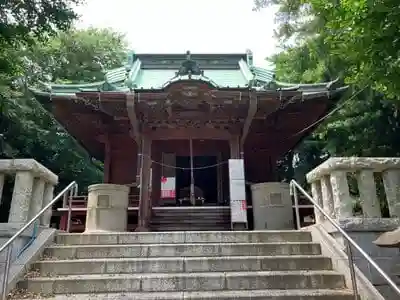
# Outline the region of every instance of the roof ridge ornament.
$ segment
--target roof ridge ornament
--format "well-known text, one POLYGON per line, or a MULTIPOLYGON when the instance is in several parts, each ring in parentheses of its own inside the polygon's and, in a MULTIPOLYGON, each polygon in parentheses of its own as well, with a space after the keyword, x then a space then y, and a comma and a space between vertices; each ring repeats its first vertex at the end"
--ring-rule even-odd
POLYGON ((191 80, 192 75, 201 76, 203 76, 204 72, 205 71, 201 70, 197 62, 192 59, 189 49, 186 53, 186 60, 183 61, 180 68, 176 74, 176 76, 185 76, 187 75, 191 80))

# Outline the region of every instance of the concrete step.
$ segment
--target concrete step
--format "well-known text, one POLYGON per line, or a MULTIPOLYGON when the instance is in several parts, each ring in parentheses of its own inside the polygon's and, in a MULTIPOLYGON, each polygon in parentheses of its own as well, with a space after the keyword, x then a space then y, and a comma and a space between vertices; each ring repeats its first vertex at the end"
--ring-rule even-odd
MULTIPOLYGON (((43 296, 43 298, 35 298, 35 299, 58 300, 234 300, 318 300, 355 300, 350 290, 331 290, 323 289, 315 290, 311 289, 299 290, 277 290, 267 289, 265 290, 243 291, 239 290, 202 292, 176 292, 124 293, 88 294, 66 295, 61 294, 52 296, 43 296)), ((21 298, 13 298, 15 300, 28 299, 26 298, 22 298, 25 295, 21 295, 21 298)))
POLYGON ((27 278, 19 283, 19 287, 34 293, 55 294, 64 294, 122 292, 152 292, 207 291, 251 290, 270 289, 345 289, 345 281, 343 276, 333 271, 290 271, 288 272, 235 272, 189 273, 165 274, 161 273, 127 274, 116 274, 76 275, 53 277, 47 277, 27 278))
POLYGON ((111 233, 85 234, 57 233, 56 240, 57 244, 79 245, 96 244, 147 244, 166 243, 170 244, 177 243, 257 243, 280 242, 311 242, 312 238, 310 232, 293 231, 240 231, 218 232, 220 231, 208 232, 195 231, 189 232, 160 232, 156 233, 152 232, 138 233, 111 233))
POLYGON ((150 258, 96 259, 58 260, 47 260, 36 263, 32 268, 43 276, 77 275, 88 274, 110 274, 133 273, 151 273, 208 272, 212 271, 227 272, 254 271, 278 271, 301 270, 332 270, 331 259, 321 256, 299 256, 248 256, 226 257, 216 257, 150 258))
POLYGON ((191 244, 146 244, 100 245, 75 245, 71 246, 65 245, 54 245, 45 249, 44 256, 59 259, 63 259, 106 258, 151 257, 202 257, 206 255, 210 257, 225 256, 239 256, 243 255, 250 256, 293 255, 321 255, 321 249, 320 245, 316 243, 302 243, 224 243, 223 244, 215 243, 199 244, 201 243, 191 244))

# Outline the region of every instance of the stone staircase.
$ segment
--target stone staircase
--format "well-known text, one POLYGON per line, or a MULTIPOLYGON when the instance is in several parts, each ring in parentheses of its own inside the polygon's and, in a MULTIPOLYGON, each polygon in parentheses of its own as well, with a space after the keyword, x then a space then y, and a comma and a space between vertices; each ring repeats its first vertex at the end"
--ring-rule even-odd
POLYGON ((152 231, 209 231, 225 231, 231 229, 230 206, 209 207, 205 206, 199 207, 193 207, 185 206, 183 207, 169 207, 153 208, 152 214, 151 225, 152 231))
POLYGON ((44 299, 62 300, 67 299, 97 299, 176 300, 180 299, 205 300, 259 299, 270 300, 349 300, 354 298, 346 287, 344 277, 340 274, 332 270, 331 260, 321 255, 320 245, 312 242, 310 233, 295 231, 256 231, 238 232, 228 231, 224 232, 177 232, 102 234, 90 235, 58 233, 54 244, 46 248, 43 259, 35 264, 27 277, 18 284, 19 289, 25 289, 22 299, 27 292, 31 295, 41 294, 44 299))

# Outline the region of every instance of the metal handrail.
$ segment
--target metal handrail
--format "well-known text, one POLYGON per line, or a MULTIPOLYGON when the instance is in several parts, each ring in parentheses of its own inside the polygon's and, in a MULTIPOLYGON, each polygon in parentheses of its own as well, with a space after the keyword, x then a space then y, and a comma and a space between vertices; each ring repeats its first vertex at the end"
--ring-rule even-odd
POLYGON ((8 281, 11 262, 11 258, 13 243, 21 234, 35 222, 62 197, 70 193, 71 196, 77 194, 78 189, 78 185, 74 180, 65 188, 50 202, 40 211, 26 224, 16 233, 2 246, 0 248, 0 254, 7 249, 7 252, 3 277, 2 290, 1 299, 6 300, 7 296, 8 281))
POLYGON ((299 230, 301 229, 297 190, 299 190, 314 206, 318 211, 322 213, 327 220, 339 231, 346 240, 347 247, 348 251, 348 258, 353 290, 354 295, 354 299, 359 299, 358 294, 357 283, 355 273, 354 264, 351 246, 353 246, 372 266, 385 280, 400 297, 400 288, 396 284, 378 265, 352 238, 345 232, 335 220, 328 215, 324 210, 295 180, 291 180, 290 185, 290 191, 294 198, 295 204, 296 224, 299 230))

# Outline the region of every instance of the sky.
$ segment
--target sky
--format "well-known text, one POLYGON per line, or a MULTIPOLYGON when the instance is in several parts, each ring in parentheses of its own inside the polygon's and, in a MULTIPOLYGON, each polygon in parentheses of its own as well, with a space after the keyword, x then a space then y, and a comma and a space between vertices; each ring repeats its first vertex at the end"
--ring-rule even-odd
POLYGON ((120 32, 125 33, 131 49, 138 53, 185 53, 188 49, 193 53, 243 53, 248 49, 253 50, 254 61, 257 66, 270 66, 264 59, 277 51, 277 42, 273 36, 273 30, 275 26, 273 9, 264 9, 258 12, 252 11, 253 5, 253 0, 101 0, 86 0, 86 4, 78 8, 77 12, 82 16, 77 24, 77 28, 98 27, 96 28, 108 27, 120 32))

